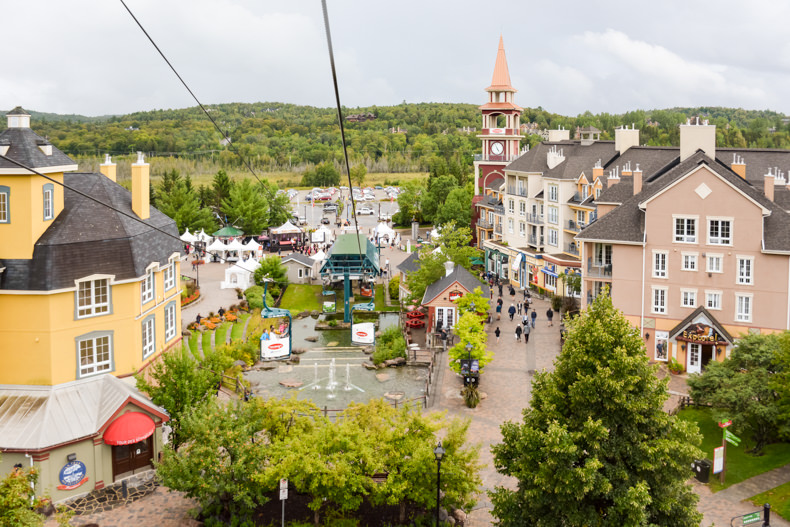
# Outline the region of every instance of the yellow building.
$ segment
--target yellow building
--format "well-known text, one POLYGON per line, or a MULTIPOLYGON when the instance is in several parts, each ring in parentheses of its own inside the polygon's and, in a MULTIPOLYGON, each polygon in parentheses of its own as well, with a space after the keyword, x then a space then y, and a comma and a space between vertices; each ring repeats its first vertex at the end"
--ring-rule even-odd
POLYGON ((115 167, 108 158, 100 173, 78 173, 76 163, 30 129, 30 116, 19 107, 7 114, 8 128, 0 134, 0 247, 0 430, 0 471, 5 472, 18 463, 38 462, 43 474, 36 491, 59 500, 98 488, 148 467, 161 446, 161 426, 168 416, 134 389, 132 376, 145 368, 162 353, 180 343, 180 245, 175 222, 149 205, 149 166, 140 155, 132 168, 132 194, 115 183, 115 167), (84 474, 85 480, 74 487, 74 474, 84 474), (93 416, 84 423, 75 423, 86 416, 93 416))

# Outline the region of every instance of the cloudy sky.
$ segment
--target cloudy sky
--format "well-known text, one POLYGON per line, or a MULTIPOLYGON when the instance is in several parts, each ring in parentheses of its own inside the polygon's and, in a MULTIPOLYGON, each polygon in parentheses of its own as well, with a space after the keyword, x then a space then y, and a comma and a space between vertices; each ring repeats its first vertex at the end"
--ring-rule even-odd
MULTIPOLYGON (((619 113, 630 110, 704 105, 767 109, 790 114, 790 43, 786 23, 790 18, 790 2, 783 0, 719 1, 685 0, 614 0, 549 2, 543 1, 401 0, 386 2, 366 0, 327 0, 342 101, 348 107, 397 104, 401 102, 460 102, 482 104, 491 79, 500 33, 503 37, 518 104, 572 116, 585 111, 619 113)), ((193 101, 136 25, 119 0, 1 0, 3 50, 0 83, 0 110, 19 106, 38 111, 92 115, 119 114, 142 110, 195 106, 193 101)), ((129 6, 203 103, 275 101, 326 107, 334 103, 320 0, 125 0, 129 6)))

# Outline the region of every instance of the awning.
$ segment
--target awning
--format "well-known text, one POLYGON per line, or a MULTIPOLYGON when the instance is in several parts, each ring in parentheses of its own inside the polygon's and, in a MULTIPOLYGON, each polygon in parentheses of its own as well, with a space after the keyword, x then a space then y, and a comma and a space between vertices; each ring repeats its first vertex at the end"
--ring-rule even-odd
POLYGON ((103 437, 106 444, 113 445, 128 445, 133 444, 148 438, 154 433, 155 427, 154 421, 146 414, 139 412, 127 412, 112 422, 104 433, 103 437))
POLYGON ((512 265, 512 270, 514 271, 518 270, 521 263, 523 257, 523 253, 518 253, 512 265))
POLYGON ((558 276, 557 274, 544 268, 541 268, 541 271, 547 275, 557 278, 558 276))

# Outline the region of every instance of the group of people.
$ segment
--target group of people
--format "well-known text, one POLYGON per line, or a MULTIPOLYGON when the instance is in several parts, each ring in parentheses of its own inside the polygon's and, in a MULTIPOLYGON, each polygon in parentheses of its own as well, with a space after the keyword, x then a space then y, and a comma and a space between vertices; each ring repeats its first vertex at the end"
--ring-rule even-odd
MULTIPOLYGON (((521 342, 523 335, 525 344, 529 343, 529 337, 531 330, 535 328, 538 315, 536 309, 530 309, 532 300, 529 291, 525 289, 523 302, 519 301, 511 303, 507 311, 510 320, 514 321, 517 314, 521 318, 514 331, 516 341, 521 342)), ((498 286, 499 290, 499 297, 496 303, 496 317, 497 321, 501 320, 501 315, 504 303, 502 298, 503 288, 501 282, 498 286)), ((546 311, 546 316, 548 323, 548 327, 552 327, 554 313, 550 306, 546 311)), ((498 325, 494 331, 496 338, 496 342, 499 343, 502 331, 498 325)), ((515 290, 511 284, 508 291, 513 299, 515 296, 515 290)), ((498 282, 498 276, 489 278, 493 283, 498 282)))

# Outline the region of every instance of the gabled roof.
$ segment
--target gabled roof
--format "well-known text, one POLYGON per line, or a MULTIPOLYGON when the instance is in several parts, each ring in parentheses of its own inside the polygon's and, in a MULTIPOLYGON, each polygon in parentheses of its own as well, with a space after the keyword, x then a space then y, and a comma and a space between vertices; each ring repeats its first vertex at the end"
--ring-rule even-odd
POLYGON ((147 268, 153 261, 165 265, 172 254, 180 252, 182 248, 175 222, 155 208, 150 207, 150 216, 147 220, 132 219, 115 210, 119 210, 136 218, 131 208, 131 196, 128 191, 102 174, 88 173, 66 173, 64 177, 64 184, 113 207, 112 209, 68 189, 64 189, 64 208, 35 244, 32 260, 0 260, 0 267, 7 267, 0 275, 0 290, 35 290, 42 291, 73 287, 76 280, 94 274, 114 275, 116 280, 133 279, 145 275, 147 268), (160 232, 153 227, 166 231, 160 232))
POLYGON ((420 267, 419 256, 419 251, 414 251, 403 261, 395 267, 406 275, 415 271, 420 267))
POLYGON ((488 284, 484 284, 462 266, 455 266, 452 272, 448 275, 446 275, 427 287, 421 303, 424 305, 437 298, 440 294, 454 283, 457 283, 469 292, 473 292, 475 288, 480 287, 482 291, 483 296, 489 296, 490 290, 488 284))
POLYGON ((733 155, 736 154, 743 159, 746 170, 746 180, 758 187, 761 188, 763 184, 763 178, 769 169, 777 167, 787 173, 790 166, 790 150, 784 149, 726 148, 717 148, 716 153, 717 160, 726 166, 730 167, 733 161, 733 155))
POLYGON ((301 253, 296 252, 282 258, 282 263, 284 264, 289 261, 293 261, 297 263, 301 264, 307 267, 311 267, 316 262, 309 257, 301 253))
POLYGON ((703 306, 699 306, 690 314, 673 328, 669 332, 669 338, 673 338, 690 324, 704 316, 717 331, 722 336, 727 339, 732 344, 734 341, 733 337, 721 326, 713 315, 703 306))
POLYGON ((110 374, 103 374, 71 382, 50 386, 12 385, 0 385, 0 428, 3 432, 0 436, 0 449, 22 449, 32 451, 45 449, 60 444, 93 436, 102 430, 113 416, 130 402, 152 414, 162 421, 169 420, 165 410, 155 405, 132 386, 110 374))
POLYGON ((567 140, 569 141, 542 142, 520 156, 506 167, 506 172, 540 173, 545 177, 556 179, 571 179, 576 181, 582 172, 589 171, 600 158, 604 166, 617 155, 613 141, 596 141, 590 144, 584 145, 579 140, 567 140), (558 151, 561 150, 566 159, 550 170, 547 161, 547 156, 550 150, 555 147, 558 151))

